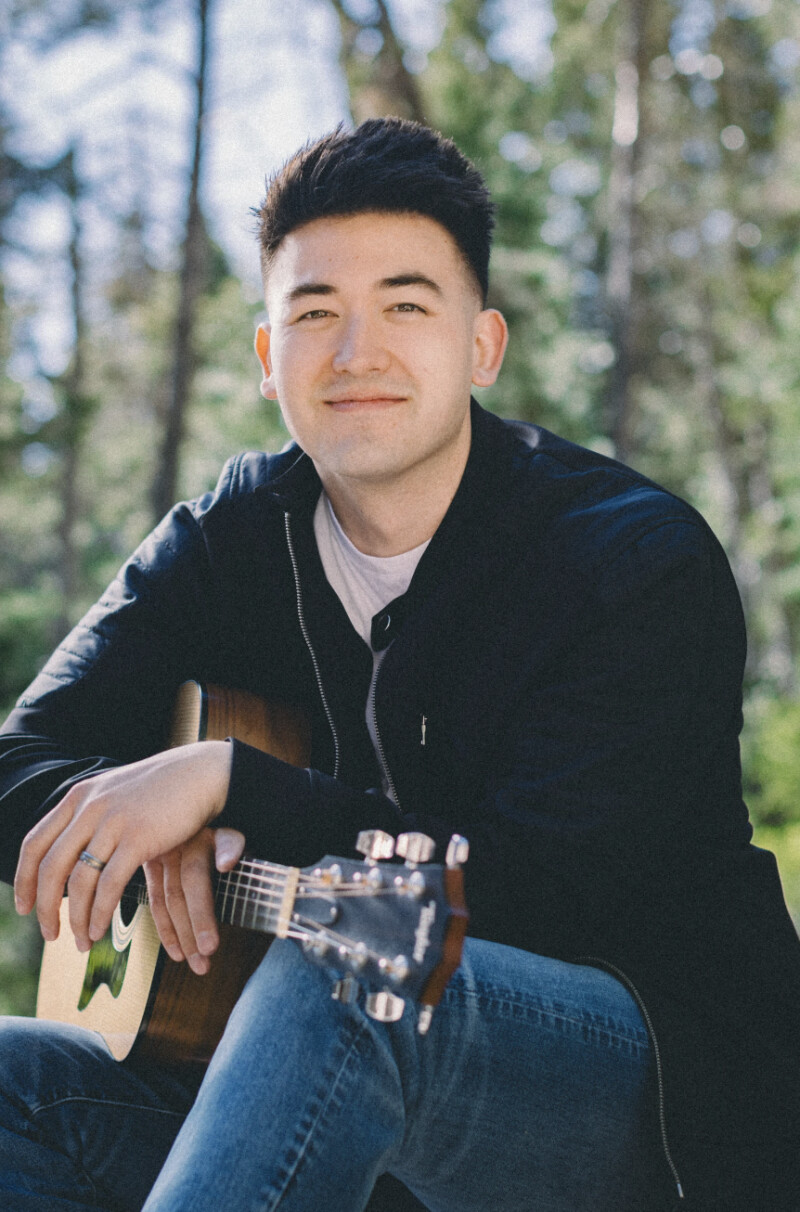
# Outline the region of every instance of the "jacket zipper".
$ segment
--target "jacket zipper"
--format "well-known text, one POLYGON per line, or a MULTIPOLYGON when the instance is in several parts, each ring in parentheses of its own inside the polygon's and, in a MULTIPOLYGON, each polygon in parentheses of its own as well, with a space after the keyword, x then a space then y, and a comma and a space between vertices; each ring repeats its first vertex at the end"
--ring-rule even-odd
POLYGON ((659 1124, 662 1149, 674 1183, 676 1187, 679 1201, 683 1201, 685 1197, 680 1177, 673 1159, 667 1133, 663 1078, 663 1069, 659 1044, 649 1012, 639 991, 627 975, 615 965, 601 958, 590 956, 580 956, 574 962, 595 965, 616 976, 632 996, 644 1021, 653 1051, 656 1069, 659 1124))
POLYGON ((382 771, 386 781, 390 796, 399 811, 400 806, 392 776, 386 758, 377 718, 377 682, 382 666, 382 661, 375 671, 371 688, 372 702, 372 718, 376 744, 382 771))
POLYGON ((286 541, 292 566, 295 586, 298 619, 302 634, 311 658, 319 693, 332 736, 334 748, 334 761, 333 778, 339 777, 340 752, 339 741, 332 713, 325 693, 317 657, 310 638, 305 619, 298 563, 294 548, 291 531, 291 517, 289 511, 284 511, 286 541))

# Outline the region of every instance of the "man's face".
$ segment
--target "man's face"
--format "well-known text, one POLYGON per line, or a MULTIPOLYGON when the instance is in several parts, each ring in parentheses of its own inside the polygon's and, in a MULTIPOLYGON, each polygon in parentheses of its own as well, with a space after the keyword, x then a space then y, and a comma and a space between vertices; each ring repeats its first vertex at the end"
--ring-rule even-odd
POLYGON ((496 378, 505 345, 505 325, 498 312, 482 310, 474 282, 452 237, 438 223, 420 215, 371 213, 313 221, 289 234, 278 248, 265 290, 270 324, 259 329, 256 345, 264 370, 262 394, 279 401, 288 430, 314 462, 327 488, 354 480, 382 486, 409 476, 419 485, 418 471, 436 477, 461 473, 470 446, 469 399, 472 384, 487 385, 496 378))

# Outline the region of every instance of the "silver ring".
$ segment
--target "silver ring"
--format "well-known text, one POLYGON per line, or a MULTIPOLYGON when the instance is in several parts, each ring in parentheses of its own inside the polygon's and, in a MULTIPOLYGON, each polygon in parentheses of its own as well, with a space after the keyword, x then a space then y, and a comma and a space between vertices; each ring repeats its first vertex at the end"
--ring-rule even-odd
POLYGON ((89 851, 85 850, 80 853, 78 861, 87 865, 100 873, 106 865, 106 862, 100 860, 94 856, 89 851))

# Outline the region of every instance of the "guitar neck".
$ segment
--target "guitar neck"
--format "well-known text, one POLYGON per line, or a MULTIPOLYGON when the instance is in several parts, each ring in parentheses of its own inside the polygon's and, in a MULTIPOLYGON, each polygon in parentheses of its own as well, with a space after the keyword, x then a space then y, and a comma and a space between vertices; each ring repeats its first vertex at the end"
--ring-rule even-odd
MULTIPOLYGON (((230 871, 218 875, 215 890, 215 906, 219 922, 286 938, 289 932, 291 916, 297 893, 300 870, 259 860, 244 858, 230 871)), ((122 898, 124 903, 148 904, 147 886, 140 872, 131 880, 122 898)))
POLYGON ((220 922, 273 934, 284 939, 289 931, 290 919, 295 900, 300 873, 299 869, 246 858, 230 871, 219 876, 216 893, 216 905, 220 922))

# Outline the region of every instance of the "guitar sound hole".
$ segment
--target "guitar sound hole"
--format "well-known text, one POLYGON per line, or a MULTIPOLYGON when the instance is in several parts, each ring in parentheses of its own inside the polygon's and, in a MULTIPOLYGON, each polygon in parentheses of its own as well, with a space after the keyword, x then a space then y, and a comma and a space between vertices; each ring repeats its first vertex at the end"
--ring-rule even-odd
POLYGON ((135 896, 126 896, 124 895, 119 905, 118 909, 120 922, 124 926, 128 926, 132 921, 139 907, 139 902, 135 896))

